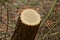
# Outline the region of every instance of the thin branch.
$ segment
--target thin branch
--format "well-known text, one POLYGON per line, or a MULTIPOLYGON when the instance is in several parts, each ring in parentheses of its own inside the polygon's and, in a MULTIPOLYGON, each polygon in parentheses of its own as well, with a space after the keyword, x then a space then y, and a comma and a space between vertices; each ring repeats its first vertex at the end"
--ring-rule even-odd
POLYGON ((52 29, 53 31, 53 29, 56 25, 57 24, 53 25, 53 27, 49 30, 47 34, 46 33, 42 39, 44 40, 51 31, 52 29))
MULTIPOLYGON (((38 31, 38 33, 40 29, 45 22, 51 14, 56 4, 57 0, 54 0, 54 3, 53 3, 51 8, 44 20, 42 21, 39 27, 38 31)), ((53 28, 55 26, 54 24, 53 28)), ((45 35, 44 38, 46 37, 45 35)))
POLYGON ((57 35, 59 33, 60 33, 60 32, 54 32, 56 33, 53 33, 47 36, 48 37, 55 35, 57 35))
POLYGON ((50 30, 49 30, 47 34, 46 33, 42 39, 44 40, 48 35, 54 28, 57 24, 57 21, 60 17, 58 19, 57 17, 56 24, 54 24, 50 30))
MULTIPOLYGON (((10 24, 9 23, 9 10, 7 8, 7 24, 10 24)), ((7 37, 6 36, 8 32, 8 25, 7 25, 6 29, 5 40, 8 40, 6 39, 7 37)))
POLYGON ((44 20, 42 21, 39 27, 38 31, 38 33, 40 29, 45 22, 51 14, 56 4, 57 0, 54 0, 54 3, 53 3, 51 8, 44 20))
POLYGON ((2 2, 1 5, 1 7, 0 11, 1 9, 0 16, 1 14, 0 19, 1 17, 0 21, 2 21, 2 2))

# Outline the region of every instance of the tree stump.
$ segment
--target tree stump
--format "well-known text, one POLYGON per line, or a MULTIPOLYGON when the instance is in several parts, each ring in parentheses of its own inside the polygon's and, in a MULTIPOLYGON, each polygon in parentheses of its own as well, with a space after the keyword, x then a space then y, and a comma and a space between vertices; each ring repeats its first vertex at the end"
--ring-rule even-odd
POLYGON ((18 21, 16 27, 16 28, 12 37, 11 40, 34 40, 35 37, 40 24, 41 18, 39 13, 32 9, 26 9, 22 11, 22 14, 21 12, 19 19, 18 17, 18 21))

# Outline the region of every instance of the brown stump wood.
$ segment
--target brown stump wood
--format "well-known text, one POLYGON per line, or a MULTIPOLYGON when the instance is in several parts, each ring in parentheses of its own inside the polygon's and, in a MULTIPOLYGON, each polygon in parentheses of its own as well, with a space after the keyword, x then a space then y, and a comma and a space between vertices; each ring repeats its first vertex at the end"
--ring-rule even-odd
POLYGON ((34 40, 35 37, 40 23, 41 19, 40 15, 38 14, 39 13, 32 9, 26 9, 24 10, 23 10, 19 18, 18 19, 17 25, 13 35, 11 39, 12 40, 34 40))

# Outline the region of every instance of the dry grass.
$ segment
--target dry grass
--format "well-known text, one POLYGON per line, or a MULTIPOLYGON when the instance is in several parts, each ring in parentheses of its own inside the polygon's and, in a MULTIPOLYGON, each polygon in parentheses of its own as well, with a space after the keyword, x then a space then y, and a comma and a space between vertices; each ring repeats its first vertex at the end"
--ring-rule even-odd
POLYGON ((29 0, 8 0, 10 1, 4 0, 3 2, 0 0, 0 38, 4 40, 10 40, 12 35, 15 28, 16 22, 19 15, 19 13, 23 12, 21 11, 27 8, 31 8, 34 9, 41 14, 42 21, 41 22, 37 35, 35 39, 36 40, 60 40, 60 0, 39 0, 35 1, 29 0), (2 17, 1 18, 1 16, 2 16, 2 17), (1 19, 2 19, 2 20, 1 21, 1 19), (2 23, 2 21, 3 21, 3 22, 2 23), (55 24, 56 24, 56 25, 55 26, 55 24), (6 33, 7 33, 7 34, 6 35, 6 33), (6 37, 7 37, 7 38, 6 39, 6 37))

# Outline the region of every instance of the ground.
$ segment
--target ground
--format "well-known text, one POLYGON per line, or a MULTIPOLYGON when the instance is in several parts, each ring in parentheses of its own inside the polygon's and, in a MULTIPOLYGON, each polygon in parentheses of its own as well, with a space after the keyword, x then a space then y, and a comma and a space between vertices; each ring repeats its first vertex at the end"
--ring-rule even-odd
MULTIPOLYGON (((41 15, 42 21, 40 22, 42 22, 48 13, 51 8, 54 1, 55 0, 32 0, 34 1, 30 0, 8 0, 10 1, 4 0, 4 2, 1 2, 1 0, 0 1, 0 38, 4 40, 5 40, 5 38, 8 40, 10 40, 15 28, 15 26, 17 22, 18 16, 19 18, 19 13, 20 13, 25 9, 30 8, 35 10, 41 15), (7 37, 6 35, 7 33, 7 37)), ((60 17, 60 4, 60 0, 58 0, 58 2, 56 4, 54 9, 49 17, 43 25, 42 27, 37 34, 36 38, 35 39, 35 40, 39 40, 43 37, 44 37, 45 34, 46 36, 47 32, 48 34, 49 35, 43 40, 60 40, 60 18, 58 20, 58 17, 60 17), (51 29, 52 28, 54 24, 56 24, 57 22, 57 24, 52 30, 51 29), (51 30, 51 31, 49 33, 48 32, 49 30, 51 30)))

